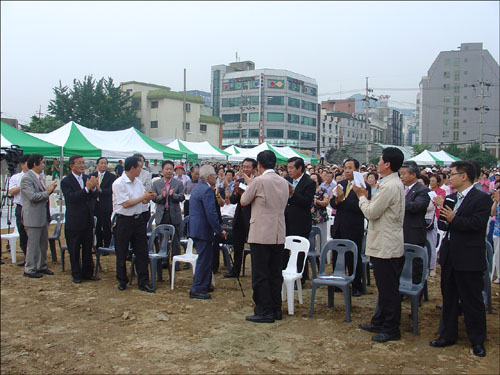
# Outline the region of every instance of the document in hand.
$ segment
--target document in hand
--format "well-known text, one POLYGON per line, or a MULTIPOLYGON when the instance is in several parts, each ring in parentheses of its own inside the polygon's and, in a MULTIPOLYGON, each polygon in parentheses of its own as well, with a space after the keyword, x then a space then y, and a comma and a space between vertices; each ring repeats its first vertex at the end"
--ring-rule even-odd
POLYGON ((364 181, 364 177, 362 173, 354 171, 353 173, 354 181, 355 185, 358 187, 362 187, 366 188, 365 182, 364 181))
POLYGON ((248 185, 244 184, 245 183, 240 183, 239 186, 240 189, 245 190, 247 189, 248 185))
POLYGON ((428 193, 428 194, 431 200, 433 200, 437 195, 435 191, 431 191, 429 192, 428 193))

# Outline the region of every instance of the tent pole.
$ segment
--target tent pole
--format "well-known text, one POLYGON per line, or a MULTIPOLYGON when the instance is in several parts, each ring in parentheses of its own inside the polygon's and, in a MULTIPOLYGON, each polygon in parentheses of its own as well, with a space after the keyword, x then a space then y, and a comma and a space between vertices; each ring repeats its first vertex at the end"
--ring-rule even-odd
POLYGON ((59 209, 60 211, 58 212, 62 213, 62 191, 60 185, 61 181, 63 177, 63 163, 64 155, 63 146, 61 146, 61 153, 59 167, 59 209))

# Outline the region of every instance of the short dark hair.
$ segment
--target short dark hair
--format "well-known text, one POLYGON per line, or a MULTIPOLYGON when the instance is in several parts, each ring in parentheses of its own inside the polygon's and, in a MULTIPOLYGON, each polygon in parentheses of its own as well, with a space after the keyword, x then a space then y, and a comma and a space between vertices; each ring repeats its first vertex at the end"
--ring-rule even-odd
POLYGON ((225 172, 226 176, 228 173, 231 173, 233 178, 234 178, 235 174, 234 170, 230 169, 229 169, 225 172))
POLYGON ((105 159, 107 163, 108 161, 109 160, 105 157, 101 157, 97 159, 96 164, 97 164, 101 161, 99 160, 105 159))
POLYGON ((441 183, 441 179, 440 175, 436 173, 437 174, 432 174, 429 176, 429 180, 430 182, 430 178, 434 177, 439 185, 441 183))
POLYGON ((481 168, 478 162, 474 160, 468 160, 468 162, 469 162, 473 165, 475 173, 475 178, 479 178, 481 173, 481 168))
POLYGON ((245 162, 251 162, 252 164, 252 166, 255 170, 257 167, 257 161, 255 159, 251 158, 246 158, 243 160, 243 164, 245 162))
POLYGON ((421 175, 419 178, 423 180, 426 186, 428 186, 430 183, 430 181, 428 177, 424 175, 421 175))
POLYGON ((274 169, 276 164, 276 156, 272 151, 268 150, 265 150, 260 152, 257 156, 257 162, 261 164, 261 166, 265 169, 274 169))
POLYGON ((334 173, 331 171, 327 171, 327 173, 326 171, 327 175, 331 174, 333 177, 334 173))
POLYGON ((369 173, 368 172, 367 177, 371 175, 373 175, 378 182, 379 177, 378 173, 373 171, 370 172, 369 173))
POLYGON ((335 178, 339 177, 337 176, 341 176, 344 174, 342 172, 338 172, 335 174, 335 178))
POLYGON ((31 155, 29 154, 23 154, 20 160, 20 163, 27 163, 28 160, 31 155))
POLYGON ((312 173, 311 176, 313 175, 317 175, 316 176, 318 180, 318 185, 322 184, 323 181, 321 176, 320 174, 315 172, 316 173, 312 173))
POLYGON ((27 164, 28 168, 31 169, 36 165, 37 166, 41 163, 44 158, 43 155, 39 154, 31 154, 28 159, 27 164))
POLYGON ((137 168, 139 164, 139 159, 138 157, 134 155, 135 156, 128 157, 125 159, 125 163, 124 170, 126 171, 130 171, 132 167, 133 168, 137 168))
POLYGON ((354 162, 355 169, 359 169, 360 164, 359 161, 353 158, 349 158, 351 159, 346 159, 343 163, 344 168, 345 166, 345 164, 350 161, 354 162))
POLYGON ((163 160, 161 166, 162 164, 162 169, 164 168, 166 164, 170 164, 173 168, 174 166, 174 162, 171 160, 163 160))
POLYGON ((456 161, 452 163, 450 167, 452 168, 456 168, 457 172, 466 174, 470 182, 473 183, 475 176, 475 168, 473 164, 468 161, 456 161))
POLYGON ((416 162, 411 160, 406 160, 408 161, 404 161, 401 167, 402 168, 406 168, 408 169, 408 173, 412 174, 415 173, 416 177, 419 178, 419 170, 418 166, 416 162))
POLYGON ((297 170, 300 166, 303 173, 305 170, 305 164, 303 159, 299 157, 292 157, 287 160, 287 164, 290 163, 294 163, 294 166, 297 170))
POLYGON ((69 164, 69 166, 75 165, 74 164, 76 159, 83 158, 83 156, 78 154, 73 154, 75 155, 70 156, 68 164, 69 164))
POLYGON ((144 156, 143 155, 139 153, 134 153, 136 154, 132 155, 138 158, 141 158, 145 161, 146 160, 144 156))
POLYGON ((382 157, 383 161, 387 163, 387 162, 390 163, 390 168, 392 172, 397 172, 400 168, 402 165, 404 160, 404 156, 401 150, 395 147, 387 147, 382 150, 382 157))

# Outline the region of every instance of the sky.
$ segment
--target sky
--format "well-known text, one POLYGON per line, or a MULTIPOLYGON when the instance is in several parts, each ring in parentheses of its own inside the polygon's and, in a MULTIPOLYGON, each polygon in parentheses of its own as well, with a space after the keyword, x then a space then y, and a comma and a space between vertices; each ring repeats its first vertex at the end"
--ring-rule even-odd
POLYGON ((28 123, 32 115, 40 111, 46 115, 48 102, 54 98, 53 88, 60 84, 72 86, 74 79, 81 80, 88 74, 97 79, 111 77, 116 84, 127 81, 139 81, 168 86, 177 91, 183 91, 183 70, 187 69, 187 90, 210 91, 210 71, 212 65, 227 64, 236 60, 236 52, 241 61, 252 60, 257 68, 285 69, 316 79, 318 86, 318 100, 346 98, 355 93, 364 93, 366 76, 374 96, 389 95, 390 107, 414 108, 419 83, 441 50, 457 50, 461 43, 481 42, 499 62, 499 1, 429 1, 303 2, 299 1, 181 2, 103 1, 95 2, 1 1, 1 105, 2 117, 16 118, 22 123, 28 123))

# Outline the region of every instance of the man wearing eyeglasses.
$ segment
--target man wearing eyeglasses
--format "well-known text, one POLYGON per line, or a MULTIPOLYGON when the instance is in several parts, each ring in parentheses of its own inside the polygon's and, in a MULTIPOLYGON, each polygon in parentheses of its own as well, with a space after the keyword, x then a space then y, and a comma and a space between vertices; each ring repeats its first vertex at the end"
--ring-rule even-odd
POLYGON ((430 342, 430 346, 437 347, 445 347, 455 344, 458 334, 458 320, 459 310, 463 311, 467 334, 472 346, 473 354, 483 358, 486 354, 484 343, 486 336, 486 319, 485 308, 482 296, 483 284, 483 274, 486 268, 485 245, 485 232, 491 206, 491 200, 488 194, 473 188, 475 169, 472 163, 464 161, 458 161, 451 164, 450 183, 457 192, 446 197, 434 197, 434 203, 441 208, 439 216, 447 221, 444 228, 440 223, 440 229, 447 230, 441 245, 439 262, 442 266, 441 279, 441 287, 443 299, 442 322, 442 328, 439 339, 430 342))

